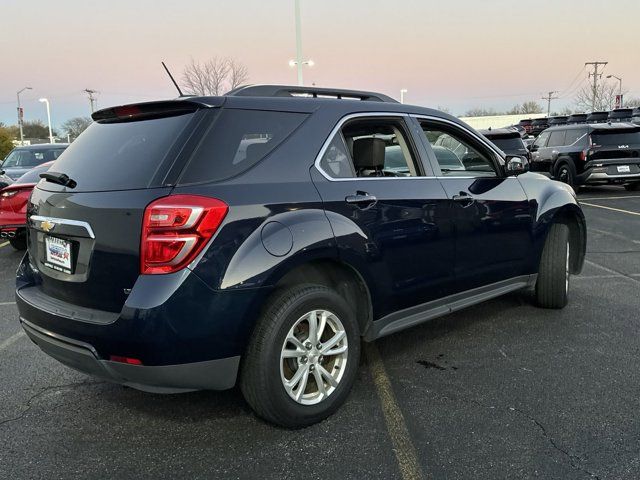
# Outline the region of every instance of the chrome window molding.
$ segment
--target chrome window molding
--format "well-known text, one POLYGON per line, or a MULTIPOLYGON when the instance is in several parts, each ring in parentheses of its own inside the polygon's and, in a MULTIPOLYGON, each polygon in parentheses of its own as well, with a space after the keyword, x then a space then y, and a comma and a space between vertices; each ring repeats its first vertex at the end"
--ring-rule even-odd
MULTIPOLYGON (((338 134, 345 123, 355 118, 372 117, 395 117, 405 119, 411 118, 409 114, 398 112, 360 112, 347 115, 341 118, 334 128, 331 131, 315 159, 314 166, 326 179, 333 182, 348 181, 378 181, 401 180, 416 180, 433 179, 437 177, 433 176, 417 176, 395 177, 359 177, 337 178, 331 176, 321 168, 320 162, 326 151, 336 134, 338 134)), ((420 161, 419 152, 414 152, 419 156, 415 161, 420 161)), ((407 122, 406 128, 411 128, 410 122, 407 122)))

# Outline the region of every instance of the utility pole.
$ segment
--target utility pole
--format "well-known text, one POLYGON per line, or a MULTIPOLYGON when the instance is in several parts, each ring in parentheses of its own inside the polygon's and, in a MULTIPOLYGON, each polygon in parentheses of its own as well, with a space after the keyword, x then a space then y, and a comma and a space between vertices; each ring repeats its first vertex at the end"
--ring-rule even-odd
POLYGON ((301 23, 300 14, 300 0, 295 0, 295 21, 296 43, 296 57, 297 75, 298 85, 301 86, 303 85, 303 74, 302 70, 303 66, 302 53, 301 23))
POLYGON ((25 87, 17 92, 17 103, 18 121, 20 137, 20 146, 24 146, 23 125, 23 120, 24 116, 20 101, 20 94, 26 90, 32 90, 32 87, 25 87))
POLYGON ((609 63, 608 62, 598 61, 592 62, 585 62, 585 66, 589 65, 593 65, 594 69, 594 72, 589 74, 590 77, 593 76, 592 97, 592 111, 596 111, 597 87, 597 83, 598 79, 602 76, 602 73, 598 73, 598 69, 600 65, 605 66, 609 63))
POLYGON ((552 96, 557 93, 559 92, 555 91, 549 91, 547 95, 543 97, 542 98, 542 99, 547 101, 548 105, 547 113, 547 117, 551 116, 550 115, 550 110, 551 100, 560 98, 556 96, 552 96))
POLYGON ((95 95, 99 93, 100 92, 90 89, 85 89, 84 92, 88 94, 89 102, 90 100, 90 105, 91 113, 93 114, 95 110, 95 106, 97 105, 97 99, 93 96, 95 95))

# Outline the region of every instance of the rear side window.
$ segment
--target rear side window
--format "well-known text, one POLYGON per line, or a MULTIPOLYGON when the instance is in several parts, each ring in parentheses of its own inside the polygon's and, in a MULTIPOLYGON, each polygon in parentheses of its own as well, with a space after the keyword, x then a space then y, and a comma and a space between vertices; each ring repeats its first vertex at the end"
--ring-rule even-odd
POLYGON ((597 130, 591 133, 591 140, 594 145, 606 145, 610 146, 613 145, 621 147, 624 146, 635 146, 640 145, 640 130, 605 131, 599 131, 597 130))
MULTIPOLYGON (((109 123, 93 122, 65 151, 51 168, 52 171, 64 173, 77 182, 77 186, 73 191, 96 191, 138 189, 153 186, 152 182, 169 157, 172 148, 191 119, 193 113, 175 116, 136 121, 109 123)), ((46 188, 52 188, 49 183, 46 188)))
POLYGON ((308 114, 284 112, 234 109, 223 109, 212 122, 187 164, 180 179, 181 184, 218 181, 232 177, 245 171, 263 159, 293 132, 306 118, 308 114))
POLYGON ((565 130, 560 130, 558 131, 553 131, 550 136, 549 141, 547 145, 549 147, 564 146, 565 144, 565 130))
POLYGON ((517 137, 500 137, 488 138, 493 143, 499 148, 504 151, 519 150, 524 150, 525 148, 522 140, 519 136, 517 137))
MULTIPOLYGON (((566 130, 565 144, 568 145, 572 145, 578 141, 579 140, 585 138, 586 132, 585 130, 579 129, 574 129, 570 130, 566 130)), ((579 142, 582 143, 584 142, 579 142)))

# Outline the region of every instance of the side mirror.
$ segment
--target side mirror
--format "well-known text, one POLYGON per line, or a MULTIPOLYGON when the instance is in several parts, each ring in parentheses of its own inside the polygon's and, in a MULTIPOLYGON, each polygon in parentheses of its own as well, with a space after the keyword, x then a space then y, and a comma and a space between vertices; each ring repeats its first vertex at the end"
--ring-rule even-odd
POLYGON ((527 172, 529 169, 529 162, 526 158, 522 156, 512 155, 508 155, 505 160, 506 162, 506 172, 507 176, 512 176, 527 172))

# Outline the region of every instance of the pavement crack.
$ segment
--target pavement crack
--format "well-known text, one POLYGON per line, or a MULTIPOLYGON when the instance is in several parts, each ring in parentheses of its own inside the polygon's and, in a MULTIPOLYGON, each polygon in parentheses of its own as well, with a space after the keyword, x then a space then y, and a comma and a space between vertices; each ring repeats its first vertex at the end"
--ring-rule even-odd
POLYGON ((63 390, 81 386, 87 386, 108 383, 103 381, 99 381, 93 382, 84 380, 86 381, 76 382, 65 384, 46 387, 40 390, 27 399, 22 410, 17 416, 0 421, 0 428, 6 424, 7 424, 22 420, 32 408, 35 401, 47 393, 53 390, 63 390))

